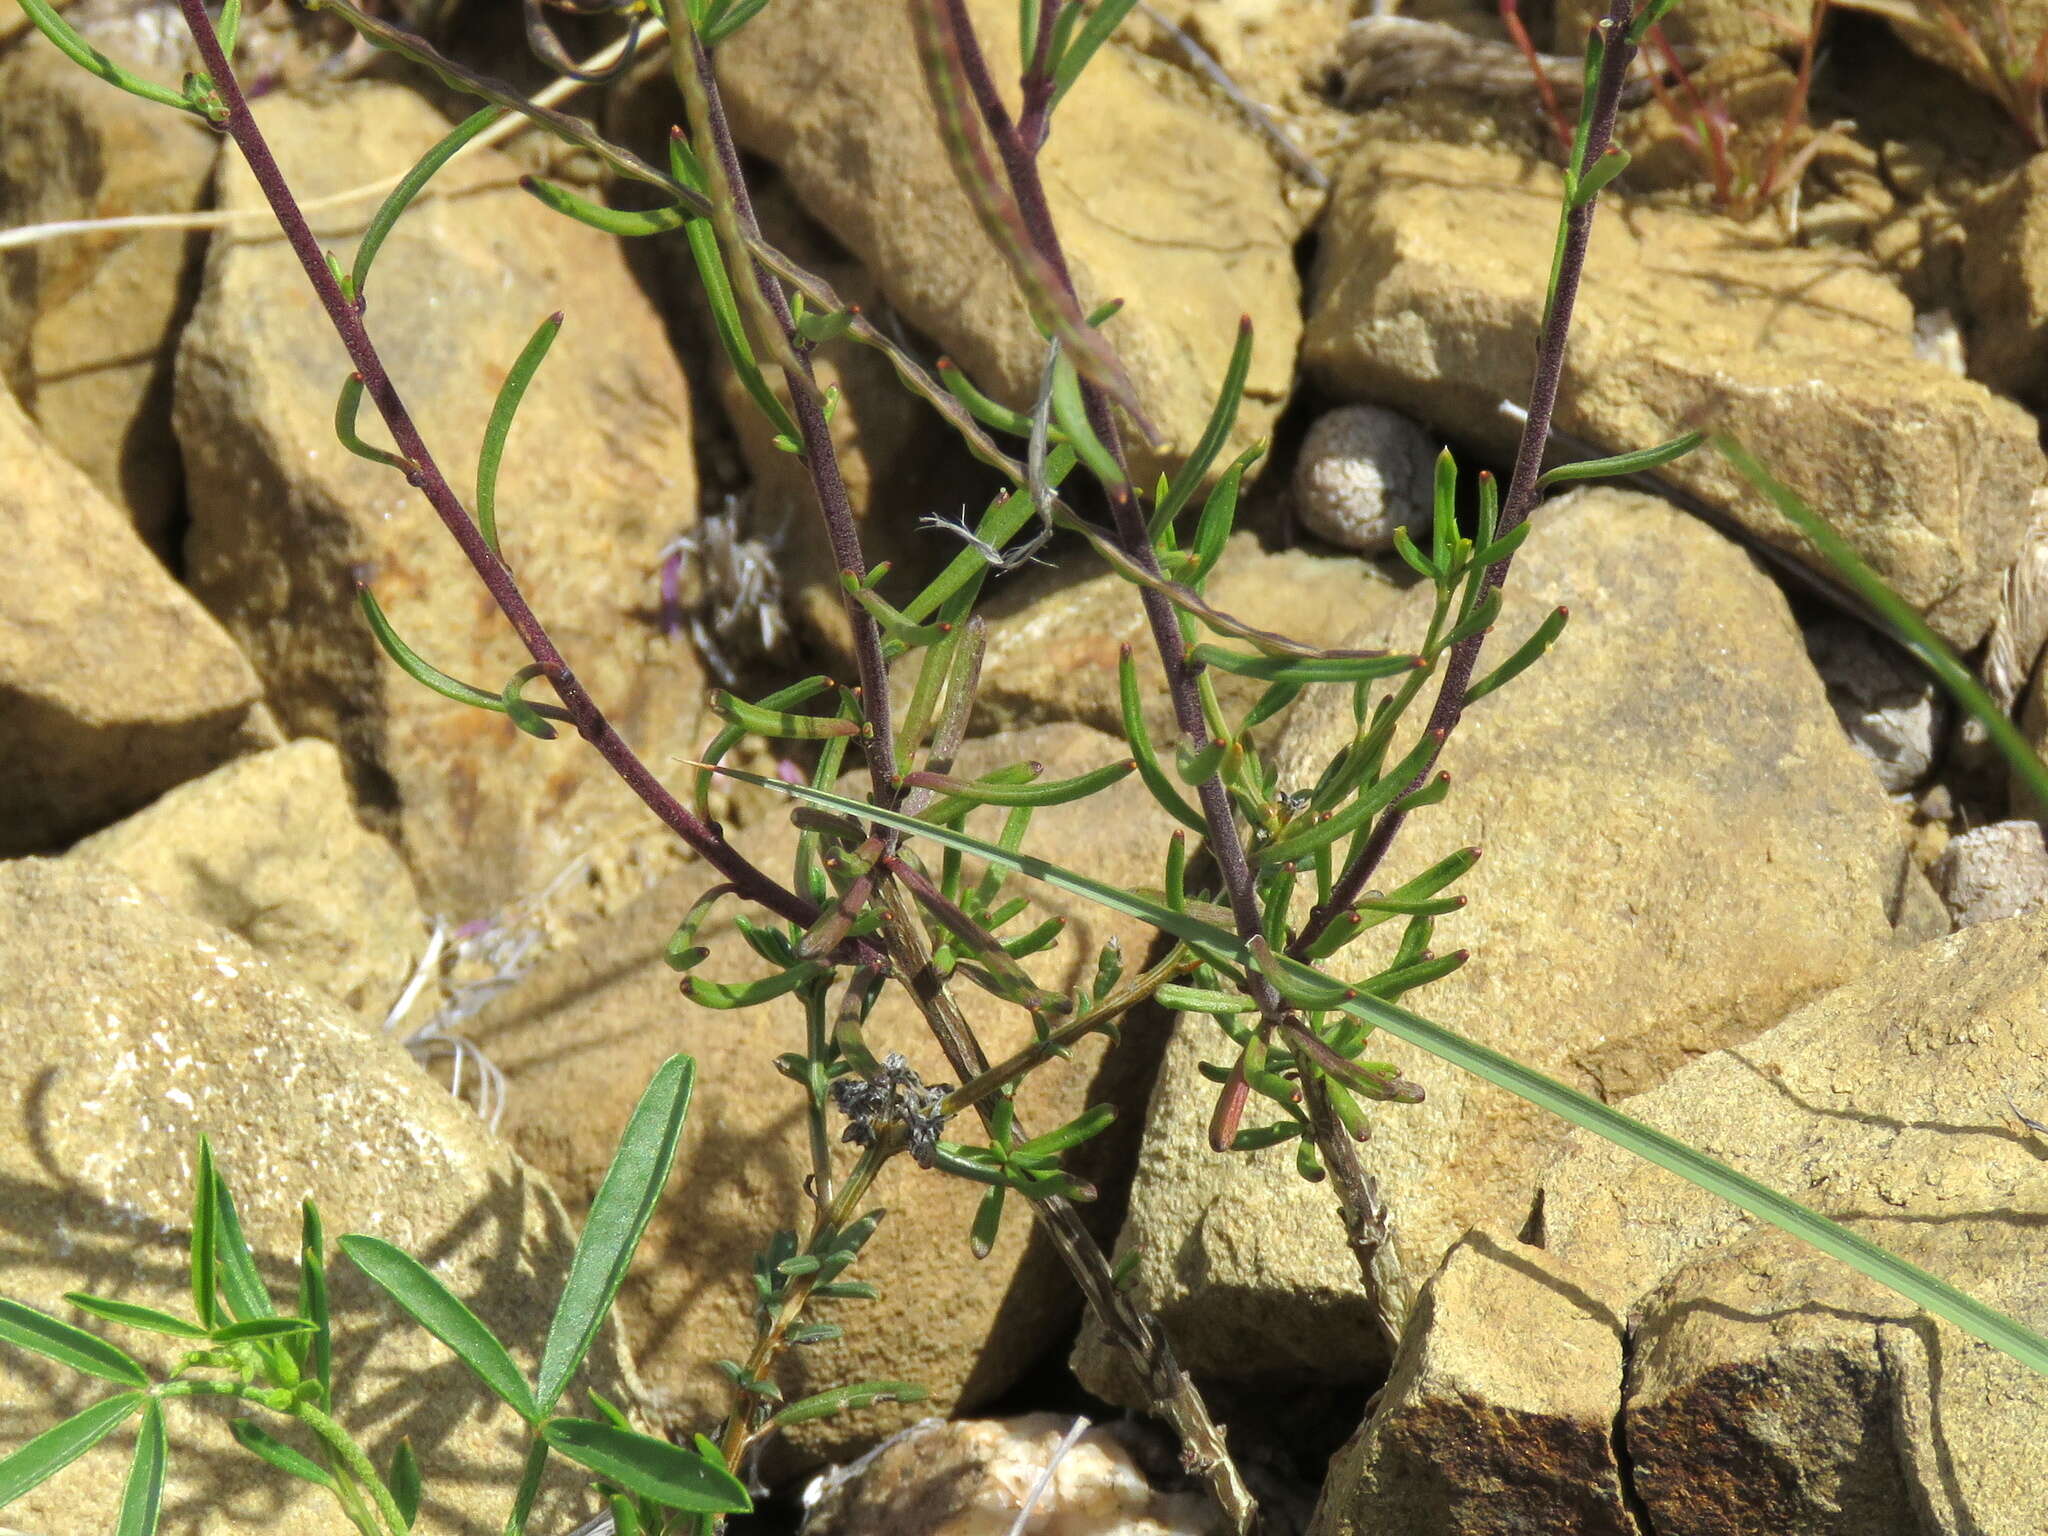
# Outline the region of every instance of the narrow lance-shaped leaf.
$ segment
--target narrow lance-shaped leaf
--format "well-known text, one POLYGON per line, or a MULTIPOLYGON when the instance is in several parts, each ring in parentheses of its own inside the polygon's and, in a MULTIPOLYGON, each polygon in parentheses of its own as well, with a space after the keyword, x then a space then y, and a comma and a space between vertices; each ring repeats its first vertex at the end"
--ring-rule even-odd
POLYGON ((696 1452, 600 1421, 558 1417, 545 1421, 540 1432, 547 1445, 619 1487, 664 1506, 696 1514, 744 1513, 752 1507, 745 1488, 732 1474, 696 1452))
POLYGON ((478 527, 492 554, 501 554, 496 518, 496 484, 509 432, 528 387, 559 332, 565 317, 558 311, 542 321, 516 359, 497 395, 483 438, 476 481, 476 502, 478 527))
POLYGON ((690 1056, 677 1054, 662 1063, 637 1103, 590 1209, 551 1325, 539 1370, 535 1403, 541 1415, 552 1411, 569 1379, 585 1357, 624 1280, 627 1269, 671 1173, 694 1086, 695 1066, 690 1056))
POLYGON ((154 1397, 145 1404, 141 1428, 123 1491, 114 1536, 154 1536, 159 1524, 166 1469, 166 1436, 161 1404, 154 1397))
POLYGON ((361 437, 357 425, 365 385, 360 373, 351 373, 344 382, 338 397, 334 423, 335 436, 348 451, 358 457, 410 474, 417 468, 410 461, 395 453, 374 446, 361 437))
POLYGON ((1122 647, 1119 665, 1119 685, 1122 722, 1127 740, 1133 751, 1133 761, 1141 780, 1156 802, 1184 826, 1199 836, 1207 836, 1207 822, 1171 783, 1162 768, 1144 722, 1132 648, 1127 644, 1122 647))
POLYGON ((1705 439, 1704 432, 1692 431, 1657 446, 1635 452, 1556 466, 1542 474, 1537 483, 1540 488, 1563 482, 1621 476, 1648 472, 1673 462, 1697 448, 1705 439))
POLYGON ((0 1460, 0 1510, 81 1456, 123 1424, 149 1400, 144 1392, 132 1391, 105 1398, 41 1433, 0 1460))
POLYGON ((531 1423, 541 1418, 529 1388, 505 1348, 483 1322, 434 1275, 410 1255, 379 1238, 352 1233, 338 1240, 343 1253, 408 1315, 453 1351, 493 1393, 531 1423))
POLYGON ((217 1255, 222 1291, 234 1316, 246 1323, 275 1317, 275 1308, 259 1274, 251 1251, 244 1235, 231 1191, 216 1162, 212 1166, 212 1186, 217 1215, 217 1255))
POLYGON ((953 798, 975 804, 1041 807, 1060 804, 1088 797, 1126 777, 1135 767, 1135 760, 1127 759, 1066 779, 1014 784, 991 782, 990 777, 971 781, 948 775, 917 771, 904 776, 905 785, 936 790, 953 798))
MULTIPOLYGON (((449 699, 498 713, 508 713, 502 692, 495 693, 458 680, 424 660, 399 637, 367 585, 358 585, 358 599, 370 627, 387 655, 414 680, 449 699)), ((573 722, 573 717, 561 706, 537 703, 526 706, 545 719, 573 722)))
POLYGON ((781 1428, 822 1419, 841 1412, 863 1408, 886 1402, 922 1402, 928 1395, 925 1389, 912 1383, 892 1381, 854 1383, 801 1399, 782 1408, 771 1419, 772 1426, 781 1428))
POLYGON ((582 197, 564 188, 532 176, 521 177, 520 185, 547 208, 612 236, 634 238, 673 232, 696 215, 678 206, 641 210, 613 208, 582 197))
POLYGON ((304 1346, 303 1370, 308 1377, 319 1384, 324 1394, 331 1394, 331 1335, 326 1280, 324 1228, 315 1203, 309 1199, 302 1203, 300 1273, 297 1306, 298 1313, 314 1324, 314 1331, 304 1346))
POLYGON ((186 1320, 150 1307, 79 1292, 68 1292, 64 1298, 89 1315, 144 1331, 201 1341, 209 1336, 207 1331, 186 1320))
POLYGON ((1510 682, 1546 653, 1561 634, 1569 617, 1569 610, 1561 605, 1548 615, 1526 641, 1483 678, 1473 684, 1466 694, 1467 706, 1510 682))
POLYGON ((950 162, 984 230, 1012 272, 1033 314, 1061 344, 1083 374, 1121 405, 1145 437, 1157 447, 1164 446, 1142 409, 1131 381, 1103 336, 1092 328, 1048 259, 1036 248, 1014 195, 992 156, 966 85, 961 46, 949 8, 940 0, 911 0, 909 8, 922 66, 950 162))
POLYGON ((229 1430, 239 1444, 265 1462, 291 1476, 327 1489, 337 1486, 332 1475, 309 1457, 276 1439, 255 1420, 243 1418, 230 1421, 229 1430))
POLYGON ((218 1232, 218 1204, 214 1195, 213 1155, 209 1139, 203 1134, 199 1139, 192 1222, 189 1240, 189 1277, 195 1317, 209 1332, 220 1322, 217 1292, 218 1232))
POLYGON ((1160 498, 1151 515, 1149 533, 1156 539, 1188 503, 1227 440, 1241 403, 1252 357, 1253 329, 1249 315, 1240 318, 1237 336, 1214 407, 1195 448, 1170 481, 1165 495, 1160 498))
POLYGON ((357 248, 344 290, 360 304, 372 264, 401 214, 432 178, 462 148, 505 115, 505 107, 493 105, 479 109, 440 140, 406 174, 390 192, 366 226, 357 248))
POLYGON ((393 1454, 386 1485, 399 1512, 409 1527, 416 1521, 422 1488, 421 1471, 409 1437, 402 1436, 393 1454))
MULTIPOLYGON (((1676 1174, 1839 1260, 2043 1375, 2048 1375, 2048 1338, 1702 1151, 1493 1050, 1391 1003, 1359 993, 1281 955, 1273 962, 1319 1010, 1342 1010, 1676 1174)), ((1243 967, 1257 964, 1249 947, 1235 934, 1164 905, 1025 854, 1011 852, 952 829, 925 826, 889 811, 806 786, 788 785, 727 769, 733 777, 825 808, 856 814, 982 858, 1150 924, 1188 943, 1232 956, 1243 967)))
POLYGON ((72 61, 108 83, 151 102, 204 116, 186 96, 151 82, 118 65, 83 39, 58 13, 48 0, 18 0, 33 25, 72 61))

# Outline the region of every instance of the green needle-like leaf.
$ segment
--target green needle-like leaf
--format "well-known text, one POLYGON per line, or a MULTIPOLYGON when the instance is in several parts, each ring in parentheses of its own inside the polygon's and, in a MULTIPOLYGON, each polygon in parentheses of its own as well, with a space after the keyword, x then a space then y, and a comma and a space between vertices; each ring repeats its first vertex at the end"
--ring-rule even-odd
POLYGON ((344 382, 338 397, 334 423, 335 434, 344 447, 357 457, 405 472, 410 472, 415 468, 407 459, 393 452, 373 446, 361 437, 357 425, 365 387, 361 374, 351 373, 344 382))
POLYGON ((1238 335, 1215 405, 1197 445, 1175 475, 1153 511, 1148 527, 1155 540, 1188 503, 1228 438, 1240 406, 1252 356, 1253 330, 1249 316, 1240 318, 1238 335))
MULTIPOLYGON (((257 1270, 254 1258, 245 1239, 231 1192, 216 1164, 212 1164, 212 1185, 216 1216, 216 1254, 222 1291, 234 1316, 244 1321, 274 1317, 275 1309, 257 1270)), ((215 1339, 223 1337, 223 1331, 215 1331, 215 1339)), ((241 1337, 258 1337, 250 1333, 241 1337)))
POLYGON ((693 1091, 695 1068, 690 1056, 672 1055, 657 1071, 632 1113, 607 1173, 592 1203, 548 1335, 538 1375, 535 1407, 543 1414, 551 1412, 565 1386, 586 1355, 623 1282, 631 1260, 670 1175, 693 1091))
MULTIPOLYGON (((388 656, 414 680, 449 699, 498 713, 509 713, 502 691, 495 693, 461 681, 441 671, 416 653, 399 637, 367 585, 358 585, 359 602, 373 633, 388 656)), ((530 704, 526 706, 541 718, 570 722, 573 718, 560 705, 530 704)))
POLYGON ((151 102, 203 116, 184 95, 148 81, 117 65, 83 39, 46 0, 18 0, 33 25, 73 62, 112 85, 151 102))
POLYGON ((616 209, 584 198, 557 185, 529 176, 521 178, 521 187, 550 209, 615 237, 642 237, 671 232, 681 227, 693 217, 688 211, 678 206, 646 210, 616 209))
MULTIPOLYGON (((844 1386, 801 1399, 784 1407, 773 1416, 772 1426, 783 1427, 819 1420, 845 1411, 867 1407, 882 1402, 921 1402, 929 1395, 924 1388, 908 1382, 864 1382, 844 1386)), ((996 1188, 990 1192, 992 1198, 1000 1201, 1002 1190, 996 1188)))
POLYGON ((416 1259, 382 1239, 353 1233, 338 1240, 343 1253, 415 1321, 452 1350, 491 1391, 531 1423, 541 1418, 532 1393, 503 1345, 480 1319, 416 1259))
POLYGON ((550 1447, 621 1488, 669 1508, 693 1514, 744 1513, 752 1508, 745 1487, 732 1474, 694 1451, 598 1421, 573 1418, 551 1418, 541 1426, 541 1435, 550 1447))
POLYGON ((394 1503, 409 1527, 416 1522, 422 1486, 421 1471, 409 1437, 401 1437, 392 1459, 386 1482, 394 1503))
POLYGON ((469 142, 505 115, 505 107, 485 106, 463 121, 427 152, 385 198, 361 236, 349 274, 348 290, 360 304, 372 263, 401 214, 438 171, 469 142))
POLYGON ((558 311, 542 321, 516 359, 500 389, 484 432, 476 481, 476 502, 478 527, 493 554, 501 554, 496 519, 496 483, 508 435, 528 387, 559 332, 565 317, 558 311))
POLYGON ((114 1536, 155 1536, 161 1511, 167 1452, 164 1421, 160 1404, 153 1398, 145 1404, 143 1421, 123 1493, 114 1536))
MULTIPOLYGON (((1342 1010, 1668 1170, 1841 1261, 2043 1375, 2048 1375, 2048 1339, 1860 1236, 1697 1149, 1493 1050, 1393 1004, 1368 996, 1281 955, 1272 964, 1319 1010, 1342 1010)), ((1078 895, 1200 947, 1223 954, 1247 970, 1258 964, 1249 946, 1235 934, 1144 897, 953 830, 922 824, 900 814, 816 789, 724 769, 738 779, 796 799, 905 831, 1078 895)))
POLYGON ((1692 431, 1657 446, 1631 453, 1557 466, 1545 472, 1537 481, 1540 488, 1563 482, 1628 475, 1647 472, 1675 461, 1698 447, 1705 439, 1704 432, 1692 431))
POLYGON ((127 1392, 99 1401, 38 1435, 0 1461, 0 1510, 56 1473, 125 1423, 148 1399, 143 1392, 127 1392))
POLYGON ((315 1332, 313 1324, 303 1319, 273 1317, 251 1319, 225 1325, 214 1330, 210 1337, 216 1343, 235 1343, 285 1338, 315 1332))

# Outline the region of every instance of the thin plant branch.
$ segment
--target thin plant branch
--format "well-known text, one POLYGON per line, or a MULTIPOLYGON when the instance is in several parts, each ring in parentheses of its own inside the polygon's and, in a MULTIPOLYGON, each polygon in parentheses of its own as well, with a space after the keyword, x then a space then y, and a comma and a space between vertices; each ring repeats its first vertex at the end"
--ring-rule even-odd
POLYGON ((765 874, 730 845, 716 826, 699 819, 651 771, 609 721, 569 667, 518 586, 512 572, 493 549, 440 470, 372 342, 358 306, 347 298, 255 119, 202 0, 178 1, 224 111, 218 126, 233 139, 311 285, 406 464, 405 477, 425 497, 469 561, 583 736, 645 805, 747 898, 788 920, 807 926, 818 917, 814 905, 765 874))

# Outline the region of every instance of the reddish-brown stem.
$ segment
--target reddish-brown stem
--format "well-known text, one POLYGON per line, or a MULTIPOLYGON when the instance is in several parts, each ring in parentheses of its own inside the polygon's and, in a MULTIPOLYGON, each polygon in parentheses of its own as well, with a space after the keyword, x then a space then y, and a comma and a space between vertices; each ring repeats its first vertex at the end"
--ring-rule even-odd
MULTIPOLYGON (((809 347, 798 332, 781 283, 758 259, 752 263, 753 280, 788 341, 800 377, 788 379, 788 390, 806 467, 833 552, 836 569, 860 582, 868 573, 857 524, 809 358, 809 347)), ((888 675, 880 629, 866 609, 843 591, 840 599, 852 630, 863 712, 874 732, 865 744, 872 789, 878 804, 893 806, 897 800, 895 745, 888 675)), ((760 233, 722 102, 710 52, 692 30, 689 35, 693 64, 704 93, 708 132, 724 171, 735 214, 745 235, 758 239, 760 233)))
POLYGON ((384 366, 356 305, 346 297, 255 119, 201 0, 179 0, 182 14, 227 115, 219 125, 234 140, 284 236, 301 263, 348 356, 408 466, 407 477, 431 505, 554 690, 579 731, 635 794, 745 897, 791 921, 807 926, 819 915, 812 904, 759 870, 669 791, 622 738, 577 679, 519 589, 509 568, 493 551, 443 475, 384 366))
MULTIPOLYGON (((1597 197, 1567 210, 1556 278, 1539 341, 1526 416, 1514 466, 1497 523, 1497 536, 1505 536, 1521 525, 1536 504, 1543 459, 1561 385, 1571 324, 1597 206, 1597 197)), ((1622 85, 1635 50, 1625 41, 1631 12, 1630 0, 1613 0, 1601 24, 1609 34, 1593 105, 1580 174, 1598 162, 1611 143, 1622 85)), ((1361 895, 1407 818, 1398 801, 1375 824, 1364 845, 1334 885, 1330 899, 1314 908, 1289 951, 1297 958, 1361 895)), ((1404 799, 1428 783, 1446 740, 1460 722, 1486 632, 1481 630, 1453 647, 1425 731, 1436 736, 1436 745, 1402 794, 1404 799)), ((1513 556, 1495 563, 1485 574, 1481 597, 1505 583, 1513 556)))
POLYGON ((1530 66, 1536 89, 1548 121, 1561 147, 1568 152, 1573 144, 1572 131, 1562 108, 1553 82, 1519 14, 1518 0, 1499 0, 1498 11, 1505 30, 1530 66))

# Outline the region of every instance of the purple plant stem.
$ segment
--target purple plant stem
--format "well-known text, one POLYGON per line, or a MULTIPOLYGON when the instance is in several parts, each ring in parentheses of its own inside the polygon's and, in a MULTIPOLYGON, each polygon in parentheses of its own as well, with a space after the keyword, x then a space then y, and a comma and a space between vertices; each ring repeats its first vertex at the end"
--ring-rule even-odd
MULTIPOLYGON (((797 331, 782 285, 762 263, 752 262, 753 277, 762 296, 788 340, 801 377, 788 379, 792 411, 802 442, 802 461, 808 471, 838 570, 861 582, 868 572, 857 523, 809 359, 809 347, 797 331)), ((873 791, 879 804, 893 807, 899 797, 889 678, 880 629, 872 615, 844 590, 840 597, 852 631, 864 714, 874 733, 864 744, 873 791)), ((723 105, 710 53, 693 31, 689 33, 692 62, 704 91, 710 134, 731 192, 735 216, 745 234, 758 239, 760 232, 723 105)))
POLYGON ((375 349, 358 308, 346 297, 255 120, 201 0, 179 0, 181 12, 227 113, 221 126, 238 147, 403 458, 409 462, 408 481, 421 491, 463 551, 583 736, 643 802, 745 897, 789 920, 808 927, 819 915, 812 903, 782 886, 743 857, 714 826, 698 818, 663 785, 614 728, 572 672, 505 565, 492 550, 440 470, 375 349))
MULTIPOLYGON (((1570 329, 1596 211, 1596 197, 1568 211, 1555 288, 1540 337, 1522 435, 1497 525, 1497 537, 1513 532, 1533 510, 1540 491, 1538 483, 1563 375, 1570 329)), ((1623 83, 1635 50, 1626 39, 1632 9, 1630 0, 1611 0, 1608 14, 1600 23, 1610 37, 1599 75, 1581 171, 1597 163, 1610 146, 1623 83)), ((1330 899, 1314 908, 1290 948, 1290 954, 1300 959, 1318 936, 1360 896, 1405 823, 1407 812, 1392 808, 1381 816, 1357 854, 1333 886, 1330 899)), ((1439 733, 1433 750, 1404 791, 1403 798, 1427 784, 1446 741, 1459 724, 1487 632, 1481 630, 1453 647, 1425 731, 1439 733)), ((1513 554, 1487 569, 1481 597, 1505 584, 1513 554)))

